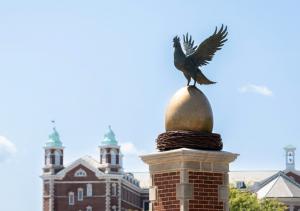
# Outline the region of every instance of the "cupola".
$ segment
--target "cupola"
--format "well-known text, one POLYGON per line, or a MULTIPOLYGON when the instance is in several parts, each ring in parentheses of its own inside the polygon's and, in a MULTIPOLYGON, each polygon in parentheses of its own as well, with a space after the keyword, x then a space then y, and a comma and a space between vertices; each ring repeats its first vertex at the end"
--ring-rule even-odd
POLYGON ((63 156, 64 148, 62 143, 60 139, 59 133, 57 131, 55 127, 53 127, 53 129, 52 133, 48 136, 48 140, 45 145, 44 150, 45 150, 44 163, 44 172, 47 173, 54 174, 63 169, 63 156))
POLYGON ((122 155, 120 149, 120 147, 117 142, 115 134, 112 129, 110 125, 108 128, 108 132, 106 133, 105 134, 103 139, 100 144, 99 148, 100 152, 100 169, 106 173, 121 173, 122 171, 122 155))

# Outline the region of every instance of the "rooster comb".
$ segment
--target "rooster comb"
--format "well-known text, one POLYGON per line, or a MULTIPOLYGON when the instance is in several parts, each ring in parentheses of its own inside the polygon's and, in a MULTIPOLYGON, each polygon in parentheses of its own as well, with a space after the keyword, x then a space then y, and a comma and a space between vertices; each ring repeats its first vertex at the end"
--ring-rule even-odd
POLYGON ((180 42, 180 38, 177 36, 176 35, 173 39, 173 42, 180 42))

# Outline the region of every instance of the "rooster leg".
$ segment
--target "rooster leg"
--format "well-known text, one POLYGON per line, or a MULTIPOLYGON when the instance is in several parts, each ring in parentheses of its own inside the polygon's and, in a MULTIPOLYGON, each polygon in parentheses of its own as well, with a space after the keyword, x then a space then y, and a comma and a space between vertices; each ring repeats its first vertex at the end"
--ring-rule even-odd
POLYGON ((190 80, 188 80, 187 85, 188 87, 190 83, 190 80))
POLYGON ((192 86, 196 86, 196 80, 194 78, 194 85, 192 86))
POLYGON ((187 86, 189 86, 191 79, 191 77, 187 74, 184 73, 185 78, 186 76, 187 82, 187 86))

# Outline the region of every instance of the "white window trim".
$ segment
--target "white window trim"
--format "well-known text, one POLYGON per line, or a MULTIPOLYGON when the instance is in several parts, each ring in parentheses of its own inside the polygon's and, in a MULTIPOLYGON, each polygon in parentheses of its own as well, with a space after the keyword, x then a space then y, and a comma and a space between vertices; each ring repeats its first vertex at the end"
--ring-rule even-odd
POLYGON ((93 196, 93 189, 92 184, 88 184, 86 185, 87 195, 86 193, 87 197, 89 197, 93 196))
POLYGON ((78 190, 77 195, 77 200, 79 201, 83 201, 83 197, 84 193, 82 188, 78 188, 77 192, 78 190))
POLYGON ((70 205, 74 205, 75 201, 74 196, 74 192, 69 192, 68 196, 69 204, 70 205))
POLYGON ((80 169, 75 172, 74 176, 77 177, 86 177, 87 175, 86 171, 84 171, 84 170, 80 168, 80 169))
POLYGON ((51 163, 51 158, 50 157, 51 153, 52 152, 48 151, 46 153, 46 165, 50 165, 51 163))
POLYGON ((86 209, 86 211, 92 211, 92 207, 91 206, 87 206, 86 209))

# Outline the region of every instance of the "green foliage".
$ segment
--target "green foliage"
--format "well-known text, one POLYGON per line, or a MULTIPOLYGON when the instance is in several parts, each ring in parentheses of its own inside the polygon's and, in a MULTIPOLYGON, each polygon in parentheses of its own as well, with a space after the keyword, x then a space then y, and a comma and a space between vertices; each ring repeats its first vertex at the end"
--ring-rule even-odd
POLYGON ((231 187, 230 192, 230 198, 229 202, 230 206, 230 211, 275 211, 273 210, 280 211, 285 211, 287 208, 284 204, 276 200, 272 199, 265 199, 261 200, 257 199, 256 195, 252 193, 246 191, 242 191, 231 187))
POLYGON ((270 199, 264 199, 263 201, 262 199, 261 206, 261 210, 268 211, 272 211, 274 210, 279 211, 283 211, 287 210, 287 206, 286 206, 282 203, 276 200, 270 199))

